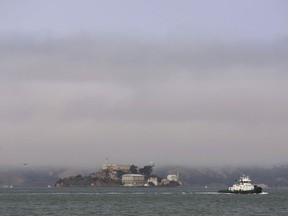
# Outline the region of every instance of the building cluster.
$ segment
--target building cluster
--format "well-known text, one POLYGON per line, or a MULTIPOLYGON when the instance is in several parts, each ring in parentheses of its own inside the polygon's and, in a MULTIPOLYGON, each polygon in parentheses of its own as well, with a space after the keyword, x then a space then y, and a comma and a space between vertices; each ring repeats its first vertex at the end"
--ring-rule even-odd
MULTIPOLYGON (((181 183, 179 177, 179 173, 175 174, 177 175, 172 174, 168 175, 167 178, 162 179, 154 175, 151 175, 151 173, 141 173, 140 169, 136 169, 137 173, 131 173, 131 167, 134 166, 135 169, 137 167, 133 165, 125 165, 112 164, 108 163, 108 159, 106 159, 106 161, 102 166, 102 170, 109 170, 114 172, 121 171, 125 173, 127 173, 121 176, 122 185, 130 187, 137 186, 135 187, 144 186, 163 186, 176 185, 181 186, 181 183)), ((152 168, 154 167, 154 163, 150 161, 149 165, 144 166, 144 168, 146 167, 150 168, 150 169, 152 173, 152 168)))
POLYGON ((179 178, 179 175, 168 175, 167 178, 162 179, 160 182, 159 182, 157 177, 150 177, 146 180, 144 175, 138 174, 126 174, 122 176, 122 184, 125 186, 180 186, 182 185, 179 178))
POLYGON ((131 165, 124 165, 112 164, 106 163, 102 165, 102 169, 105 170, 110 170, 114 171, 121 170, 127 172, 130 170, 131 165))

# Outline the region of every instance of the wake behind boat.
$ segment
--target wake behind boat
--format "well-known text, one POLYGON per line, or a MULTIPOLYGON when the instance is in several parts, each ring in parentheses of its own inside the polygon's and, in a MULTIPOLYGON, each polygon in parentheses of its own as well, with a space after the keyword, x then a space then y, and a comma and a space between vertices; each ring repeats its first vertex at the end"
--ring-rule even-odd
POLYGON ((220 193, 227 193, 244 194, 257 194, 262 193, 262 187, 260 187, 256 185, 251 184, 251 181, 249 177, 244 175, 240 177, 240 178, 233 186, 228 188, 228 189, 217 191, 220 193))

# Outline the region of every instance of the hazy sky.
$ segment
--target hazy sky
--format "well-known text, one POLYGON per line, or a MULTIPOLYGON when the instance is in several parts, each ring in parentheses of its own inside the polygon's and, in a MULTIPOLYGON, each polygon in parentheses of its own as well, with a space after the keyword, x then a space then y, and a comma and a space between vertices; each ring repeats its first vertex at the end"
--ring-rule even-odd
POLYGON ((205 165, 274 165, 288 162, 288 1, 284 0, 152 0, 56 0, 43 1, 35 0, 0 0, 0 165, 20 165, 26 162, 34 166, 50 165, 89 166, 100 166, 108 156, 111 162, 123 164, 130 163, 142 165, 152 160, 157 165, 167 164, 192 166, 205 165))

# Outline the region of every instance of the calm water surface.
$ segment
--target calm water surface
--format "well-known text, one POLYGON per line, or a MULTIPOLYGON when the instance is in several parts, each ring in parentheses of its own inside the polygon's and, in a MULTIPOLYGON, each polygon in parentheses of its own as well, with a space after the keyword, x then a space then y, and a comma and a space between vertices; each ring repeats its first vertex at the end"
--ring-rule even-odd
POLYGON ((39 188, 25 189, 21 188, 5 189, 0 189, 0 216, 35 215, 59 215, 63 216, 80 215, 160 215, 195 215, 199 216, 206 215, 220 216, 243 215, 257 215, 261 216, 288 215, 288 191, 272 190, 268 191, 268 194, 252 195, 220 194, 214 191, 210 191, 206 189, 199 190, 182 188, 39 188))

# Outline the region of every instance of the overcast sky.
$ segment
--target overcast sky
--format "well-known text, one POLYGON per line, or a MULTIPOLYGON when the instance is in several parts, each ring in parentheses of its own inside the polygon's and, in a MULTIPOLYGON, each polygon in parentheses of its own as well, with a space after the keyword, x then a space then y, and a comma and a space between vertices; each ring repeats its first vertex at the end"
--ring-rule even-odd
POLYGON ((198 0, 101 0, 51 0, 47 1, 31 0, 0 0, 0 165, 20 165, 24 163, 35 166, 49 165, 64 166, 100 166, 108 156, 111 163, 144 165, 152 160, 157 165, 169 164, 190 166, 235 165, 275 165, 288 163, 288 4, 286 0, 198 0))

